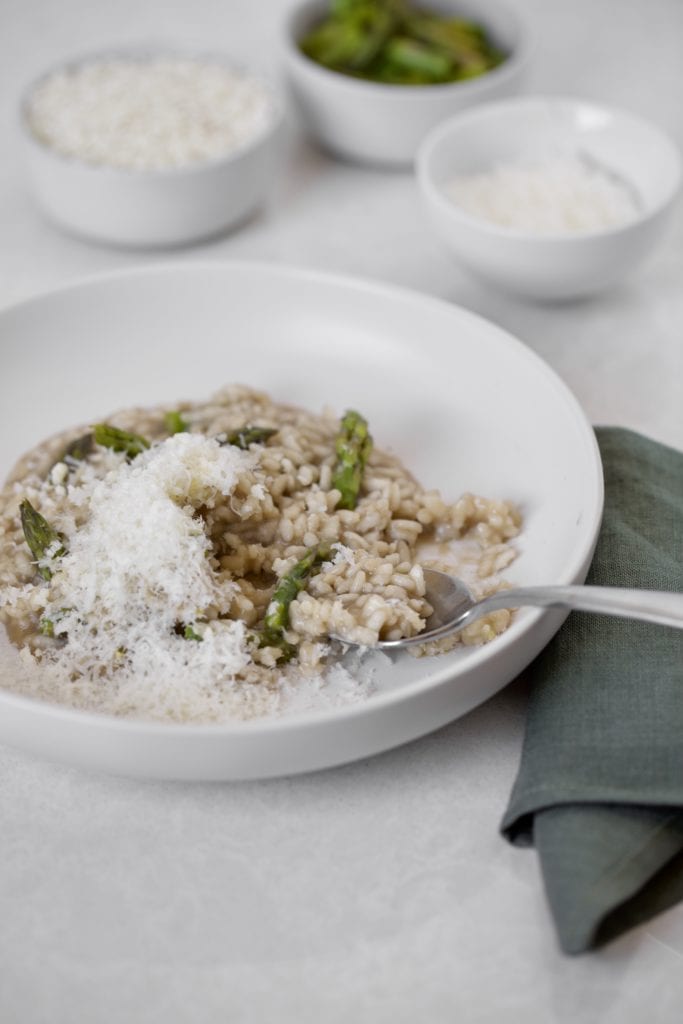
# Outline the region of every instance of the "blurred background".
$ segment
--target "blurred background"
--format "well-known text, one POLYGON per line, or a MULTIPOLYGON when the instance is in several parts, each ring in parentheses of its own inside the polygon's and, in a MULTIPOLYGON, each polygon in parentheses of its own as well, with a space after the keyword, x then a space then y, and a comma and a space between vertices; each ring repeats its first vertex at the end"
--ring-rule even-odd
MULTIPOLYGON (((679 210, 665 242, 629 286, 573 307, 570 315, 556 317, 550 333, 545 309, 500 295, 468 279, 428 228, 412 174, 343 164, 320 152, 301 135, 295 112, 290 110, 284 159, 268 205, 239 230, 220 239, 186 249, 148 253, 115 251, 68 237, 46 223, 29 194, 18 144, 17 105, 22 89, 40 72, 68 57, 119 44, 156 43, 223 51, 282 84, 278 49, 282 22, 292 0, 119 0, 114 4, 96 0, 2 0, 0 43, 0 304, 4 305, 88 274, 150 262, 213 259, 260 259, 385 279, 453 300, 483 314, 520 336, 553 365, 580 396, 590 417, 607 423, 612 406, 603 386, 593 394, 575 350, 581 337, 599 372, 621 357, 620 331, 637 331, 641 322, 649 347, 630 356, 643 387, 630 401, 629 423, 673 444, 676 440, 665 426, 677 397, 664 395, 665 412, 659 417, 650 399, 657 386, 656 369, 646 355, 660 343, 668 344, 672 325, 683 321, 680 281, 683 222, 679 210)), ((683 37, 683 4, 676 0, 580 0, 508 0, 527 18, 537 42, 524 92, 578 96, 620 106, 655 121, 683 146, 683 121, 680 116, 683 74, 679 43, 683 37)))
MULTIPOLYGON (((278 45, 282 20, 292 0, 66 0, 2 0, 0 43, 0 223, 0 302, 5 304, 88 273, 136 264, 144 260, 257 258, 380 277, 453 299, 492 315, 497 311, 459 271, 425 226, 411 174, 379 171, 335 162, 303 139, 291 112, 286 157, 269 206, 241 230, 222 239, 181 252, 149 254, 117 252, 70 239, 45 224, 26 189, 17 139, 17 104, 22 88, 44 69, 74 55, 122 44, 154 43, 223 51, 281 83, 278 45)), ((525 15, 537 40, 525 92, 571 95, 619 105, 652 119, 683 143, 680 97, 683 93, 683 65, 680 58, 680 41, 683 36, 683 4, 675 0, 563 0, 507 0, 525 15)), ((667 251, 664 247, 650 273, 666 273, 667 251)), ((646 288, 647 272, 639 285, 646 288)))

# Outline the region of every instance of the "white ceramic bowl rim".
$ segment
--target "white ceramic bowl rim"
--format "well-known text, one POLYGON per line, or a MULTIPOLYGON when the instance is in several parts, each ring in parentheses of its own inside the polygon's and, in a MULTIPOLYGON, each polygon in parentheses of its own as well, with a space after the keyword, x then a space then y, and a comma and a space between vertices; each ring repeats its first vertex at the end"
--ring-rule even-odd
MULTIPOLYGON (((264 734, 276 734, 289 731, 298 726, 364 717, 370 701, 335 708, 287 713, 284 717, 241 721, 236 725, 166 723, 117 717, 66 707, 52 702, 41 701, 0 689, 0 701, 24 710, 38 712, 47 705, 51 713, 66 721, 89 722, 97 726, 106 725, 125 734, 132 732, 198 736, 216 734, 226 737, 242 735, 246 731, 264 734)), ((596 488, 596 501, 585 536, 567 561, 557 584, 574 583, 592 552, 602 517, 604 490, 601 458, 596 438, 592 436, 590 444, 591 468, 596 488)), ((32 306, 36 301, 70 293, 90 284, 168 272, 169 264, 147 264, 143 267, 128 268, 85 276, 76 281, 25 299, 13 305, 12 311, 32 306)), ((514 336, 505 332, 507 345, 517 349, 520 358, 533 364, 553 381, 553 385, 562 389, 580 428, 584 430, 588 423, 572 392, 541 357, 514 336)), ((437 666, 432 674, 428 673, 398 690, 375 694, 371 699, 372 709, 388 708, 407 702, 415 695, 432 687, 433 677, 440 672, 437 666)), ((542 609, 528 609, 526 618, 519 618, 495 641, 499 653, 508 649, 545 613, 542 609)), ((422 303, 440 308, 444 306, 444 300, 413 290, 375 281, 362 281, 362 289, 389 297, 413 294, 422 303)), ((349 275, 287 267, 288 274, 361 287, 361 280, 349 275)), ((488 645, 468 651, 468 666, 472 671, 490 656, 488 645)), ((231 261, 230 266, 247 268, 251 266, 278 267, 261 261, 231 261)), ((479 323, 485 318, 462 308, 459 312, 479 323)), ((188 264, 195 273, 203 266, 211 269, 216 263, 201 263, 188 264)))
MULTIPOLYGON (((619 237, 654 217, 672 201, 680 189, 683 173, 681 153, 671 137, 657 124, 623 109, 575 97, 533 95, 483 104, 454 115, 436 126, 425 138, 419 148, 416 159, 416 171, 419 184, 450 218, 493 238, 507 238, 531 244, 558 243, 565 245, 578 245, 593 239, 603 239, 619 237), (493 115, 503 112, 554 106, 580 108, 629 122, 637 131, 644 130, 658 137, 671 162, 672 176, 670 187, 632 219, 623 225, 572 234, 559 232, 536 234, 516 228, 507 227, 469 214, 454 199, 449 199, 432 177, 431 162, 435 151, 455 130, 478 121, 484 122, 493 115)), ((622 168, 613 168, 620 173, 622 168)))
MULTIPOLYGON (((300 48, 294 30, 294 25, 304 9, 308 8, 312 11, 321 4, 320 0, 305 0, 287 12, 284 22, 284 35, 288 56, 309 73, 320 77, 321 81, 334 82, 358 95, 365 90, 380 94, 416 98, 451 92, 474 95, 486 89, 486 84, 494 81, 499 83, 516 74, 519 66, 527 62, 532 48, 531 34, 527 23, 518 10, 494 0, 486 0, 486 10, 504 11, 515 23, 518 40, 514 50, 508 54, 501 64, 477 77, 460 81, 422 85, 414 85, 376 82, 329 69, 306 56, 300 48)), ((481 22, 486 22, 486 11, 482 11, 481 22)))
POLYGON ((285 118, 284 104, 278 91, 270 80, 261 73, 254 73, 243 63, 222 52, 167 46, 141 44, 137 46, 122 46, 93 51, 59 61, 38 75, 23 89, 19 103, 19 119, 20 129, 28 144, 65 165, 89 170, 100 175, 107 175, 122 179, 163 179, 183 177, 237 162, 248 153, 258 148, 280 128, 285 118), (94 163, 64 153, 44 142, 35 135, 29 123, 28 109, 31 98, 36 89, 53 75, 63 71, 69 71, 107 60, 128 59, 141 62, 157 58, 178 58, 204 63, 219 64, 236 73, 259 83, 267 94, 271 105, 271 113, 268 123, 257 133, 223 155, 176 166, 146 169, 118 167, 102 163, 94 163))

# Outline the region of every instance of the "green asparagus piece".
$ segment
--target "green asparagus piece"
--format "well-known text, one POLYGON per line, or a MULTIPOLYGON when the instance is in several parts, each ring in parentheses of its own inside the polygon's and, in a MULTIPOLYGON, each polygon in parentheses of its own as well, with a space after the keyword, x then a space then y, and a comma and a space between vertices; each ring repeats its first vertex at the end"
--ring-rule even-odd
MULTIPOLYGON (((39 563, 47 558, 55 559, 61 557, 67 552, 62 535, 52 527, 42 515, 38 513, 28 500, 24 499, 20 505, 20 517, 24 535, 27 544, 35 561, 39 563)), ((46 565, 38 565, 38 571, 44 580, 49 581, 52 577, 52 570, 46 565)))
POLYGON ((187 432, 189 428, 188 424, 183 418, 181 412, 173 410, 166 413, 164 419, 165 428, 170 435, 175 435, 176 433, 187 432))
POLYGON ((182 637, 187 640, 192 640, 200 642, 204 639, 194 628, 193 624, 186 624, 182 622, 178 622, 175 624, 174 631, 175 635, 182 637))
POLYGON ((390 37, 396 26, 395 20, 391 13, 375 4, 364 3, 357 5, 341 17, 325 22, 307 36, 301 44, 303 52, 317 62, 337 70, 360 71, 369 67, 390 37))
POLYGON ((418 75, 435 82, 442 81, 447 81, 453 70, 452 64, 447 56, 430 46, 405 36, 399 36, 394 38, 386 45, 385 56, 388 63, 395 66, 398 70, 418 75))
POLYGON ((197 633, 191 625, 185 625, 183 631, 183 637, 188 640, 193 640, 199 642, 203 641, 203 637, 197 633))
POLYGON ((42 635, 52 638, 62 637, 66 636, 66 631, 60 624, 65 614, 71 609, 63 608, 53 612, 54 617, 52 619, 45 617, 41 618, 39 624, 39 630, 42 635))
POLYGON ((71 442, 64 450, 59 461, 65 462, 69 468, 74 468, 79 462, 84 461, 93 450, 94 440, 92 433, 87 433, 71 442))
POLYGON ((419 41, 436 46, 455 61, 460 62, 466 55, 480 52, 485 45, 485 37, 480 26, 460 19, 443 20, 421 14, 417 14, 409 19, 407 34, 419 41))
POLYGON ((335 444, 337 463, 332 479, 332 487, 340 491, 341 495, 337 507, 341 509, 354 509, 357 503, 365 467, 372 448, 372 439, 368 431, 367 421, 356 411, 348 410, 341 421, 340 428, 335 444))
POLYGON ((372 8, 380 6, 391 7, 392 3, 377 3, 377 0, 330 0, 330 14, 342 18, 356 14, 370 7, 372 8))
POLYGON ((459 79, 478 76, 500 64, 505 56, 489 42, 481 26, 461 19, 452 19, 441 21, 426 17, 418 17, 411 20, 410 27, 413 38, 436 47, 449 58, 455 71, 455 76, 459 79))
POLYGON ((287 641, 284 634, 289 625, 289 613, 291 604, 297 596, 305 587, 310 578, 318 572, 324 562, 329 560, 331 553, 330 545, 323 544, 308 549, 305 554, 279 582, 274 592, 268 607, 259 641, 259 647, 275 647, 280 649, 281 653, 278 660, 286 661, 292 659, 297 649, 287 641))
POLYGON ((225 440, 220 443, 238 447, 243 450, 248 450, 251 444, 263 444, 272 436, 277 433, 277 429, 247 425, 228 433, 225 440))
POLYGON ((434 84, 455 81, 479 75, 497 66, 505 57, 491 42, 483 26, 465 19, 448 17, 412 4, 409 0, 331 0, 328 15, 300 40, 301 50, 314 61, 335 71, 375 81, 397 84, 434 84))
POLYGON ((94 425, 93 432, 94 441, 99 445, 110 448, 116 452, 124 452, 130 461, 150 446, 149 441, 139 435, 122 430, 105 423, 94 425))

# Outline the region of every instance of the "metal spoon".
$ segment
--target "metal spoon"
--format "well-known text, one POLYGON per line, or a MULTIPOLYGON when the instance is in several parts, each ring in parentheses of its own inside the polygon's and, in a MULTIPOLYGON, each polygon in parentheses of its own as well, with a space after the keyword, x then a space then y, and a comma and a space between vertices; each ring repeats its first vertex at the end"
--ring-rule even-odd
POLYGON ((462 629, 482 616, 496 609, 524 606, 558 607, 613 615, 661 624, 683 629, 683 594, 679 593, 622 588, 579 585, 567 586, 538 586, 505 590, 476 601, 461 580, 446 573, 425 568, 426 599, 434 610, 421 633, 408 638, 379 641, 376 646, 384 650, 395 650, 440 639, 462 629))

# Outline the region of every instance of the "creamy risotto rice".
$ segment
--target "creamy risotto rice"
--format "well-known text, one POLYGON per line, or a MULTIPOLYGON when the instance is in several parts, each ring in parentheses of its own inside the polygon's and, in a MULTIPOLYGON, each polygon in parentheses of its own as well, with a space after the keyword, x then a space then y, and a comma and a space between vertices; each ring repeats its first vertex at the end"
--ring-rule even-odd
MULTIPOLYGON (((12 669, 1 674, 3 687, 80 708, 161 720, 214 722, 279 713, 302 706, 302 694, 316 694, 309 702, 320 706, 362 699, 370 691, 367 677, 339 665, 342 648, 329 634, 359 645, 418 634, 431 610, 425 599, 422 563, 446 568, 466 576, 480 596, 504 585, 499 574, 516 555, 510 542, 519 531, 520 515, 509 503, 467 494, 448 505, 437 491, 424 490, 395 456, 372 444, 363 470, 355 507, 347 507, 337 482, 339 413, 317 414, 275 402, 262 392, 231 385, 206 402, 116 413, 106 423, 145 440, 134 453, 94 443, 91 425, 72 430, 42 443, 20 461, 0 495, 0 618, 13 645, 4 644, 12 669), (39 559, 26 543, 21 506, 28 504, 53 531, 39 559), (282 611, 282 594, 306 557, 315 560, 313 570, 288 597, 280 629, 268 626, 282 611)), ((507 627, 511 613, 498 610, 439 646, 486 643, 507 627)))

